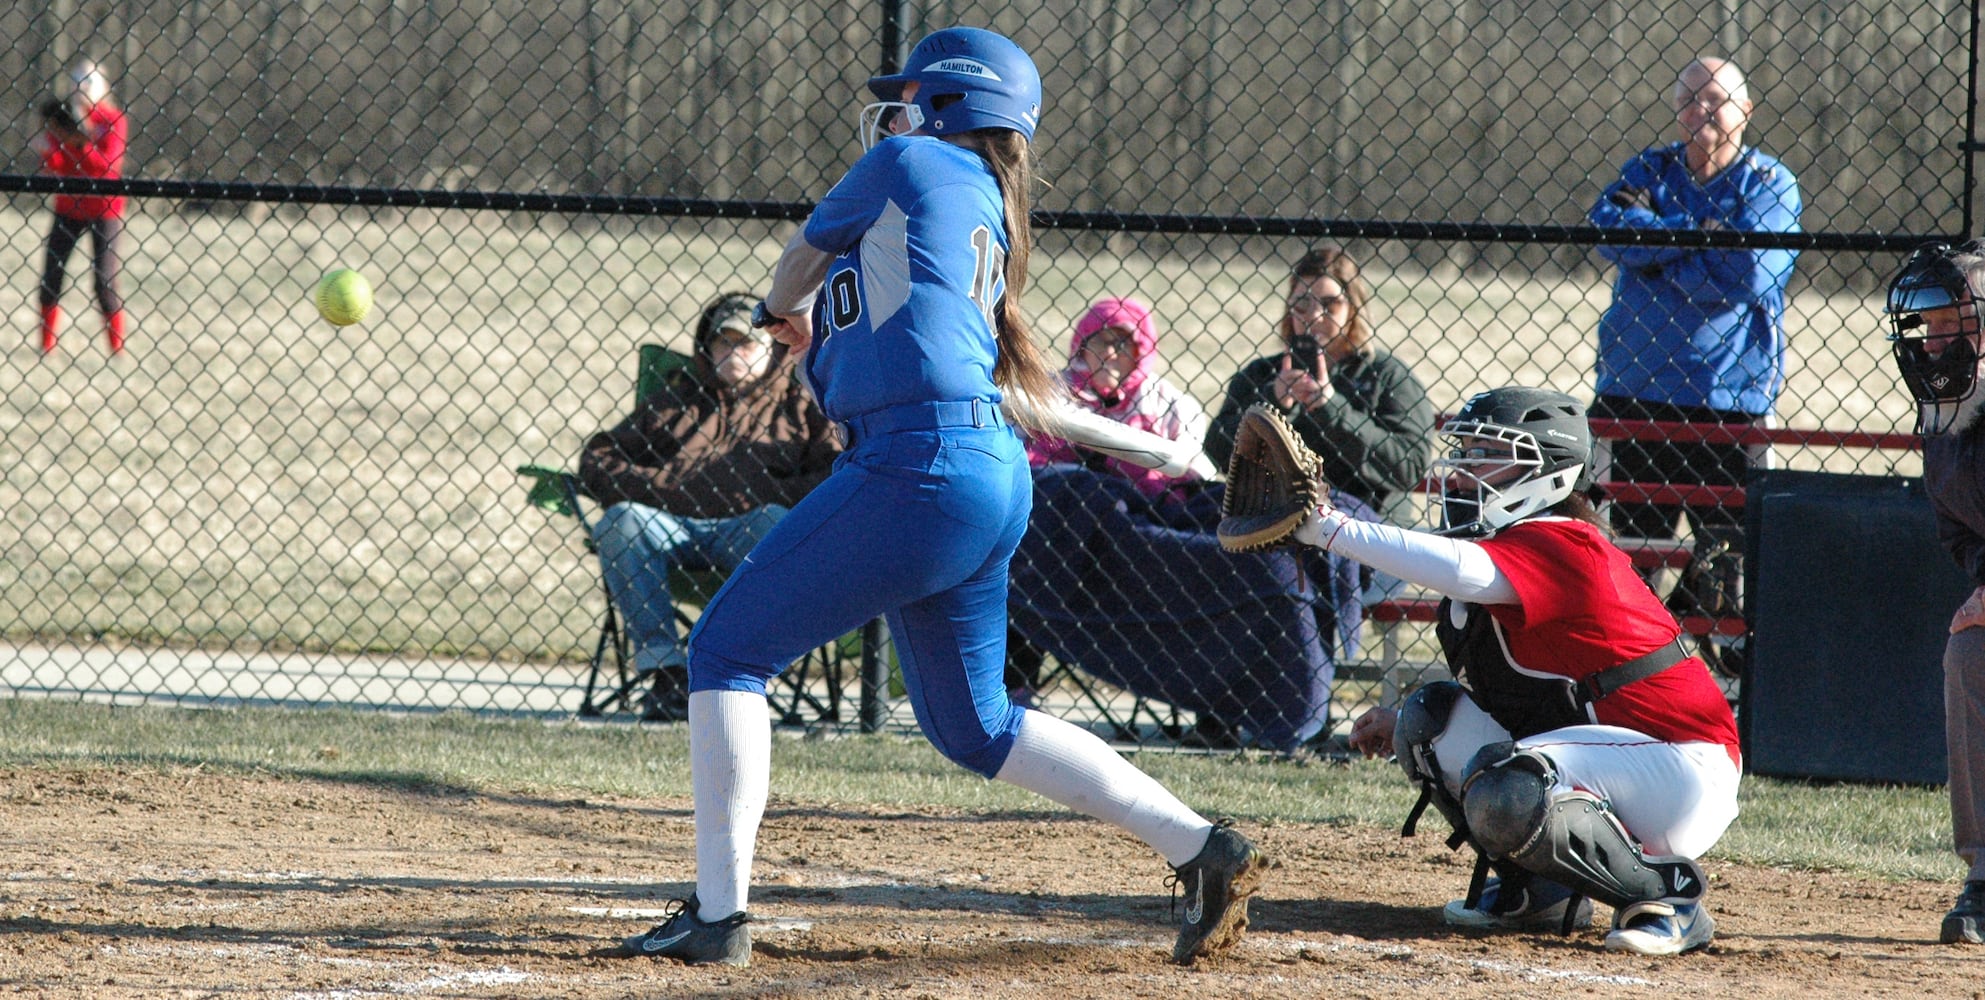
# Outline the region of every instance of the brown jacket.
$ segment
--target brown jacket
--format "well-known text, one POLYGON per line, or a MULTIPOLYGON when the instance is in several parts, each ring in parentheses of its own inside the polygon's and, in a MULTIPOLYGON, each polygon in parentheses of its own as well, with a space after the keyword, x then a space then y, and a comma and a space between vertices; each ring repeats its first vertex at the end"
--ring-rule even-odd
POLYGON ((579 476, 587 494, 604 505, 631 501, 686 517, 709 518, 734 516, 772 502, 790 507, 828 474, 839 451, 837 435, 802 384, 791 359, 782 355, 764 378, 736 387, 719 386, 702 357, 669 377, 663 389, 637 405, 636 411, 615 427, 590 437, 580 458, 579 476))

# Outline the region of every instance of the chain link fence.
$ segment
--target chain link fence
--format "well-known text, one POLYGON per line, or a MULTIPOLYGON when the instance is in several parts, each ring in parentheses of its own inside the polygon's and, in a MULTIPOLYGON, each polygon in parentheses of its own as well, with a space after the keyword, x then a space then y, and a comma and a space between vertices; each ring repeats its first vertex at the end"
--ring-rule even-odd
MULTIPOLYGON (((666 699, 601 701, 644 661, 603 594, 600 560, 555 495, 590 437, 635 412, 640 344, 692 355, 698 316, 723 291, 762 290, 793 226, 857 156, 862 83, 927 30, 957 22, 995 27, 1029 50, 1044 73, 1036 254, 1025 306, 1052 357, 1068 358, 1079 319, 1101 298, 1136 298, 1151 309, 1145 378, 1170 383, 1215 425, 1244 366, 1283 354, 1299 258, 1330 244, 1359 264, 1373 342, 1425 397, 1378 436, 1319 438, 1332 460, 1360 469, 1382 437, 1397 446, 1388 475, 1416 483, 1433 448, 1432 423, 1478 390, 1522 382, 1594 398, 1600 329, 1627 258, 1637 281, 1796 251, 1780 324, 1748 335, 1783 342, 1783 382, 1758 425, 1723 424, 1755 465, 1913 476, 1912 407, 1892 373, 1878 308, 1886 278, 1921 238, 1972 231, 1974 9, 1948 0, 1670 4, 1530 2, 1268 8, 1227 0, 1152 4, 652 3, 53 2, 0 9, 0 100, 16 112, 1 132, 0 233, 15 340, 0 353, 0 685, 15 695, 205 704, 265 703, 558 714, 589 707, 671 715, 666 699), (1795 182, 1802 206, 1779 234, 1677 218, 1632 231, 1594 209, 1658 204, 1645 179, 1611 189, 1629 160, 1685 139, 1675 86, 1684 64, 1724 55, 1748 77, 1747 166, 1795 182), (81 141, 100 144, 115 108, 129 134, 116 181, 49 147, 41 105, 71 96, 86 60, 109 86, 81 141), (309 304, 318 276, 342 266, 369 277, 377 305, 362 324, 332 328, 309 304), (114 281, 95 268, 95 217, 116 218, 114 281), (79 247, 48 272, 51 241, 79 247)), ((1034 528, 1016 565, 1010 686, 1040 706, 1134 740, 1290 748, 1327 734, 1362 703, 1395 695, 1436 658, 1423 596, 1312 558, 1216 555, 1201 486, 1154 495, 1080 455, 1041 469, 1034 528)), ((1714 512, 1740 509, 1741 469, 1722 482, 1617 474, 1616 504, 1651 500, 1682 537, 1638 546, 1651 582, 1733 677, 1743 610, 1714 512), (1711 519, 1677 517, 1679 496, 1711 519)), ((786 721, 855 725, 854 680, 891 664, 873 633, 829 646, 783 692, 786 721)), ((1601 437, 1643 452, 1691 445, 1714 413, 1616 411, 1601 437)), ((1355 473, 1337 485, 1402 524, 1428 526, 1423 493, 1355 473)), ((675 581, 688 618, 708 578, 675 581)))

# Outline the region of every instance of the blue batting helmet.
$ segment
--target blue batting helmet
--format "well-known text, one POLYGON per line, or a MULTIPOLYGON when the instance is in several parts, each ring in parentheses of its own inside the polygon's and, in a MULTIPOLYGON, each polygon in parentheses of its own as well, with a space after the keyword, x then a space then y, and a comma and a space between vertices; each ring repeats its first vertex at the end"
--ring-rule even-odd
POLYGON ((914 81, 920 84, 913 103, 922 116, 924 130, 933 135, 943 136, 984 128, 1012 129, 1031 141, 1038 123, 1043 96, 1039 72, 1028 54, 1008 38, 988 30, 956 26, 931 33, 914 47, 902 72, 869 78, 867 86, 874 95, 883 101, 901 101, 905 84, 914 81))

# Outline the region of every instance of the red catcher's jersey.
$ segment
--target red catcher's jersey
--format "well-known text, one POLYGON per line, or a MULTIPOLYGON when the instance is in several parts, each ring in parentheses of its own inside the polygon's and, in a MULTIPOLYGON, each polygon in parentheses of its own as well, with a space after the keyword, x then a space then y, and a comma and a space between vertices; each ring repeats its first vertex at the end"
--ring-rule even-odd
MULTIPOLYGON (((1635 571, 1628 556, 1609 541, 1597 526, 1576 519, 1540 518, 1518 523, 1479 543, 1516 590, 1521 604, 1488 606, 1488 610, 1505 629, 1510 657, 1521 671, 1555 674, 1578 680, 1654 650, 1678 634, 1674 618, 1635 571)), ((1670 669, 1628 685, 1592 705, 1599 723, 1632 729, 1668 742, 1710 742, 1724 745, 1734 761, 1741 759, 1737 727, 1724 695, 1699 657, 1689 657, 1670 669)))

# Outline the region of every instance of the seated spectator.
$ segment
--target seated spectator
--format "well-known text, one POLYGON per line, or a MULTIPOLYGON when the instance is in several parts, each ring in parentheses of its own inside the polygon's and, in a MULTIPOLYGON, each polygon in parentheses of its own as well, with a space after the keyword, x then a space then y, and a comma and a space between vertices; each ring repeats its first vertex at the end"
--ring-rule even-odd
MULTIPOLYGON (((1118 422, 1173 440, 1203 441, 1208 427, 1201 404, 1154 370, 1159 366, 1156 330, 1150 307, 1132 298, 1104 298, 1094 303, 1076 323, 1067 366, 1062 373, 1077 404, 1118 422)), ((1129 479, 1147 499, 1182 498, 1184 484, 1201 481, 1193 471, 1174 477, 1099 454, 1079 451, 1075 446, 1056 438, 1036 437, 1028 441, 1028 456, 1034 468, 1059 463, 1080 464, 1129 479)))
POLYGON ((693 359, 616 426, 589 438, 580 459, 579 475, 584 491, 606 509, 593 529, 609 590, 625 622, 637 669, 660 671, 643 716, 650 719, 686 719, 687 691, 686 653, 678 629, 668 576, 673 568, 729 573, 801 497, 827 476, 840 448, 832 426, 815 406, 786 350, 748 321, 756 298, 732 292, 707 305, 697 325, 693 359))
MULTIPOLYGON (((1238 554, 1223 550, 1212 527, 1161 524, 1130 482, 1110 474, 1070 465, 1053 465, 1035 474, 1032 518, 1012 562, 1009 602, 1011 633, 1069 665, 1130 692, 1196 715, 1181 744, 1215 748, 1250 747, 1291 752, 1329 733, 1335 663, 1357 652, 1362 615, 1356 562, 1342 557, 1287 548, 1238 554)), ((1377 519, 1358 499, 1332 490, 1333 502, 1354 515, 1377 519)))
MULTIPOLYGON (((1173 478, 1047 437, 1029 441, 1030 460, 1036 468, 1034 518, 1014 560, 1007 684, 1023 697, 1038 684, 1038 668, 1047 653, 1127 690, 1196 714, 1196 722, 1181 742, 1199 747, 1258 747, 1288 751, 1326 733, 1335 661, 1356 649, 1361 615, 1357 566, 1349 560, 1308 558, 1285 552, 1236 555, 1223 551, 1214 533, 1222 490, 1194 475, 1173 478)), ((1064 376, 1078 405, 1171 440, 1205 441, 1207 422, 1199 404, 1156 372, 1156 328, 1149 307, 1133 299, 1104 298, 1078 319, 1064 376)), ((1341 501, 1362 511, 1360 500, 1338 493, 1341 501)))
MULTIPOLYGON (((1108 297, 1096 301, 1076 322, 1067 365, 1062 374, 1072 399, 1080 406, 1111 419, 1172 440, 1202 441, 1207 421, 1202 405, 1155 371, 1159 366, 1156 327, 1150 307, 1137 299, 1108 297)), ((1179 506, 1203 480, 1193 471, 1175 477, 1078 447, 1056 437, 1034 436, 1027 441, 1028 460, 1036 472, 1054 465, 1078 465, 1129 481, 1145 501, 1165 507, 1167 515, 1152 514, 1168 521, 1184 515, 1179 506)), ((1006 682, 1011 698, 1030 705, 1039 684, 1046 653, 1015 629, 1009 628, 1006 682)), ((1199 512, 1202 519, 1217 520, 1217 502, 1199 512)))
MULTIPOLYGON (((1377 345, 1366 313, 1371 294, 1356 261, 1338 246, 1324 245, 1311 250, 1295 263, 1278 335, 1286 351, 1251 361, 1230 380, 1224 401, 1212 421, 1203 446, 1208 458, 1225 469, 1242 415, 1253 403, 1266 402, 1281 410, 1308 447, 1322 457, 1324 477, 1335 488, 1368 504, 1387 522, 1404 527, 1417 522, 1409 499, 1428 468, 1436 415, 1424 387, 1407 365, 1377 345)), ((1364 592, 1367 604, 1388 597, 1401 587, 1397 579, 1385 574, 1369 574, 1364 592)))

